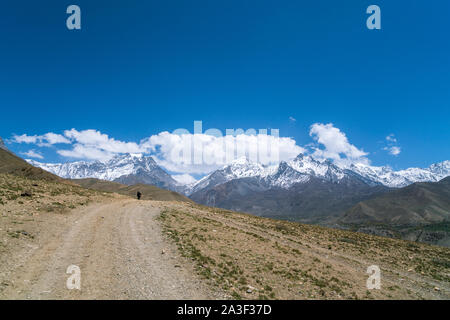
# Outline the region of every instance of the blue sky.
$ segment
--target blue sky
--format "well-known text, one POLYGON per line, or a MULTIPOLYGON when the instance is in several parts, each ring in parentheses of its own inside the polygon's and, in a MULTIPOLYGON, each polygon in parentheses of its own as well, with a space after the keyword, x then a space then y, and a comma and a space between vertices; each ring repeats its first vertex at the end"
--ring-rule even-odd
MULTIPOLYGON (((201 120, 205 129, 214 127, 224 131, 228 128, 279 128, 281 136, 292 138, 302 147, 315 141, 309 132, 313 124, 331 124, 346 135, 350 144, 365 152, 373 165, 390 165, 396 169, 414 166, 425 167, 432 163, 450 159, 450 54, 449 1, 402 1, 234 1, 112 1, 12 1, 2 4, 0 11, 0 97, 1 119, 0 136, 10 140, 15 134, 40 135, 50 132, 60 134, 73 128, 79 131, 94 129, 118 141, 135 142, 161 132, 182 128, 193 130, 193 120, 201 120), (66 7, 71 4, 80 5, 82 13, 82 30, 70 31, 66 28, 66 7), (365 9, 372 4, 381 6, 382 30, 367 30, 365 9), (401 149, 398 155, 388 153, 393 146, 401 149), (385 139, 390 134, 396 141, 385 139)), ((64 144, 43 145, 11 143, 7 145, 18 154, 33 150, 44 157, 43 161, 54 162, 74 160, 56 152, 72 146, 64 144)))

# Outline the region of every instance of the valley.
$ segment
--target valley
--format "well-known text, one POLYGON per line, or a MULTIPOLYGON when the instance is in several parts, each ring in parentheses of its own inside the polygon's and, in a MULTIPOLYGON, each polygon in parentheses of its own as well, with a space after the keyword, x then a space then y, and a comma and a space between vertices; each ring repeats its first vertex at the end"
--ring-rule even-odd
POLYGON ((263 217, 313 224, 362 232, 384 236, 447 246, 450 244, 450 233, 446 226, 450 220, 450 204, 435 197, 421 196, 420 192, 412 193, 407 191, 419 183, 435 183, 444 198, 448 195, 447 186, 438 182, 450 175, 450 161, 433 164, 427 168, 411 168, 395 171, 388 167, 377 167, 359 163, 344 167, 338 166, 327 160, 320 161, 308 155, 301 154, 289 161, 282 161, 278 165, 266 166, 250 161, 244 157, 237 159, 205 176, 195 183, 183 185, 174 180, 170 174, 156 164, 152 157, 138 154, 123 154, 104 162, 77 162, 61 164, 43 164, 28 159, 29 163, 49 171, 63 178, 71 179, 85 187, 93 186, 99 190, 112 191, 134 196, 138 188, 145 189, 144 195, 151 200, 154 192, 148 184, 171 191, 164 199, 182 198, 186 201, 192 200, 199 204, 252 214, 263 217), (389 208, 388 202, 397 201, 394 197, 403 193, 399 205, 389 208), (373 218, 374 216, 389 215, 392 219, 373 218), (380 203, 376 208, 369 209, 378 198, 380 203), (408 208, 410 203, 416 203, 413 212, 408 208))
POLYGON ((137 200, 115 193, 85 189, 75 185, 0 174, 1 205, 0 256, 0 299, 446 299, 450 298, 450 250, 446 248, 297 223, 275 220, 199 205, 192 202, 178 201, 137 200), (382 286, 381 290, 366 290, 367 267, 376 264, 382 269, 382 286), (68 290, 65 283, 69 276, 65 271, 69 265, 77 265, 81 271, 81 290, 68 290), (25 189, 32 196, 21 196, 25 189))
MULTIPOLYGON (((274 219, 199 204, 175 192, 144 184, 128 185, 92 178, 67 180, 35 167, 5 150, 0 150, 0 209, 1 213, 0 244, 0 299, 346 299, 450 299, 450 248, 416 242, 368 234, 366 221, 381 222, 386 218, 385 224, 394 226, 393 221, 411 221, 410 215, 429 220, 430 224, 417 226, 434 232, 439 222, 446 218, 447 192, 448 179, 435 183, 416 184, 360 202, 359 209, 350 210, 344 216, 333 216, 335 223, 346 223, 346 230, 274 219), (70 290, 66 288, 67 266, 76 265, 81 271, 81 290, 70 290), (368 277, 367 268, 374 265, 381 269, 381 290, 368 290, 366 284, 368 277), (393 210, 404 215, 398 217, 389 213, 383 215, 378 206, 389 209, 385 202, 404 206, 402 200, 410 206, 410 211, 393 210), (415 204, 407 198, 413 193, 429 199, 415 204), (143 200, 135 200, 137 190, 144 194, 143 200), (420 209, 423 203, 430 204, 423 213, 420 209)), ((323 188, 365 186, 365 179, 335 170, 334 174, 326 172, 325 177, 339 181, 335 184, 310 176, 306 178, 323 188)), ((252 176, 214 185, 212 190, 238 182, 253 185, 252 176)), ((294 174, 287 166, 280 166, 276 172, 294 174)), ((282 179, 282 174, 265 175, 266 183, 275 177, 282 179)), ((222 177, 234 171, 227 167, 222 173, 222 177)), ((379 188, 378 183, 365 188, 379 188)), ((283 207, 281 197, 278 206, 283 207)))

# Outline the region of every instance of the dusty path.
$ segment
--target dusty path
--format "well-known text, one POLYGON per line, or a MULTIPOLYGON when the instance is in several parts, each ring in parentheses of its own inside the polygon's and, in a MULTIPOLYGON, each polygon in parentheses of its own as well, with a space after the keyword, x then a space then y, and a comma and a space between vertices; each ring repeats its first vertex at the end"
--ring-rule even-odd
POLYGON ((137 201, 128 199, 101 204, 96 204, 71 212, 65 224, 50 233, 45 241, 31 249, 25 254, 17 267, 9 276, 10 285, 0 293, 0 299, 209 299, 222 298, 219 294, 214 292, 198 279, 190 266, 178 256, 176 248, 167 243, 155 218, 159 215, 158 203, 147 201, 137 201), (68 265, 77 265, 81 271, 81 290, 67 290, 66 282, 70 275, 66 273, 68 265))

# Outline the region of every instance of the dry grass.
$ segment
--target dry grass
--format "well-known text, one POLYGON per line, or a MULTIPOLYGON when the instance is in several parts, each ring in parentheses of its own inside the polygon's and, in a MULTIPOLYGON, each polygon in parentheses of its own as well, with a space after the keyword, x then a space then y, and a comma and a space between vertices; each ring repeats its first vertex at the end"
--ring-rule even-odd
MULTIPOLYGON (((450 249, 352 232, 262 218, 224 210, 205 207, 190 203, 160 202, 164 209, 159 218, 167 236, 175 242, 184 257, 193 261, 199 274, 214 286, 226 291, 232 298, 253 299, 450 299, 450 249), (382 273, 382 290, 367 290, 366 285, 367 276, 366 271, 370 265, 379 265, 382 273)), ((12 266, 19 263, 27 246, 39 246, 40 236, 52 229, 42 228, 42 221, 49 221, 62 227, 66 224, 64 217, 71 209, 92 203, 120 197, 114 194, 84 189, 78 186, 51 181, 36 180, 0 173, 0 256, 5 263, 12 266)), ((8 285, 0 282, 0 288, 8 285)))
POLYGON ((379 237, 364 234, 262 218, 219 209, 208 208, 190 204, 174 204, 166 206, 160 217, 165 232, 177 245, 182 255, 196 262, 198 273, 215 285, 226 291, 234 298, 253 299, 449 299, 450 267, 450 249, 379 237), (368 276, 365 271, 371 265, 379 265, 382 273, 382 290, 367 290, 366 283, 368 276))
POLYGON ((18 207, 22 210, 27 209, 35 213, 42 211, 57 212, 62 212, 66 209, 71 209, 81 205, 85 205, 99 196, 106 196, 106 194, 82 188, 74 185, 48 181, 30 179, 7 174, 0 174, 0 204, 2 212, 7 208, 18 207))
POLYGON ((34 239, 36 233, 40 232, 39 225, 40 216, 45 214, 58 215, 64 214, 77 207, 84 206, 91 202, 111 197, 111 195, 91 190, 84 189, 79 186, 51 181, 30 179, 23 177, 7 174, 0 174, 0 254, 4 255, 15 248, 15 244, 21 240, 27 240, 34 239))

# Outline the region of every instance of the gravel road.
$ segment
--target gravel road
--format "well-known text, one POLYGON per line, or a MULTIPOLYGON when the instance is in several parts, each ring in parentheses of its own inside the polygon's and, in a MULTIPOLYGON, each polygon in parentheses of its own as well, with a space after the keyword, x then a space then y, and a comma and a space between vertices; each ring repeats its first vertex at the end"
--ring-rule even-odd
POLYGON ((48 228, 48 234, 42 237, 39 244, 22 254, 18 264, 9 276, 10 285, 0 293, 1 299, 213 299, 222 298, 219 293, 214 292, 196 276, 192 266, 179 256, 175 247, 166 241, 156 219, 161 205, 157 202, 131 200, 127 199, 100 204, 94 204, 81 209, 74 210, 65 218, 65 222, 48 228), (71 276, 65 272, 70 265, 79 266, 81 273, 81 290, 69 290, 66 285, 67 279, 71 276))

